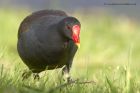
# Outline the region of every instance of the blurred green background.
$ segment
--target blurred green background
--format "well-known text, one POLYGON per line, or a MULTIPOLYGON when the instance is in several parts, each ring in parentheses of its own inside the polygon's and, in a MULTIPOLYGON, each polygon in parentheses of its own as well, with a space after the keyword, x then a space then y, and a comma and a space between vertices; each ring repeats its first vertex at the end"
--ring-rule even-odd
MULTIPOLYGON (((112 71, 122 68, 127 70, 129 65, 130 69, 130 73, 138 78, 140 77, 140 40, 140 29, 139 14, 133 10, 137 9, 137 5, 133 6, 107 6, 103 5, 105 1, 99 0, 98 2, 94 0, 92 1, 86 1, 81 0, 80 4, 76 3, 72 0, 69 6, 67 6, 70 1, 63 1, 58 2, 58 1, 54 2, 49 0, 47 1, 24 1, 24 3, 20 0, 16 2, 16 0, 11 0, 5 1, 1 1, 0 16, 0 66, 4 68, 5 73, 8 71, 12 71, 15 67, 19 66, 19 69, 23 69, 27 67, 22 63, 22 62, 18 55, 16 47, 17 45, 17 34, 19 26, 21 22, 26 16, 30 14, 34 11, 45 9, 58 9, 65 10, 69 15, 74 16, 80 20, 82 26, 81 31, 81 46, 77 53, 75 57, 73 66, 72 71, 72 75, 76 77, 86 77, 88 72, 88 78, 93 78, 98 81, 98 77, 103 78, 98 75, 101 70, 107 69, 112 77, 113 76, 112 71), (64 2, 66 5, 62 6, 64 2), (132 10, 130 12, 125 10, 132 10), (82 71, 84 73, 78 73, 82 71), (71 7, 74 3, 73 8, 71 7)), ((136 3, 138 2, 133 2, 136 3)))

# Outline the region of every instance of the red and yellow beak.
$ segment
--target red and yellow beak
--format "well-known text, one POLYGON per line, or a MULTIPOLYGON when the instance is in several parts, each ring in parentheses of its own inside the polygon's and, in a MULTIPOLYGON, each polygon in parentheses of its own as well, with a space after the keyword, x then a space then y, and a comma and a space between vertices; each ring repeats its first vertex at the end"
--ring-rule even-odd
POLYGON ((78 25, 74 25, 72 28, 72 33, 73 31, 72 38, 73 40, 78 47, 79 49, 80 47, 80 36, 79 38, 80 32, 80 26, 78 25))
POLYGON ((80 47, 80 43, 76 43, 76 44, 78 47, 79 49, 80 47))

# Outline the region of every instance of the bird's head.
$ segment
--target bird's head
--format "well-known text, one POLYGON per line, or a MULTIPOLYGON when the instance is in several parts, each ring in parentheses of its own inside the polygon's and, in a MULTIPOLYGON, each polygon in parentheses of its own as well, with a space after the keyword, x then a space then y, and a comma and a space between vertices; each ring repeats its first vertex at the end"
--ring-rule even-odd
POLYGON ((63 19, 60 23, 61 27, 60 25, 62 33, 67 39, 72 40, 73 40, 73 41, 79 48, 80 44, 80 32, 81 24, 80 23, 76 18, 72 17, 67 17, 63 19))

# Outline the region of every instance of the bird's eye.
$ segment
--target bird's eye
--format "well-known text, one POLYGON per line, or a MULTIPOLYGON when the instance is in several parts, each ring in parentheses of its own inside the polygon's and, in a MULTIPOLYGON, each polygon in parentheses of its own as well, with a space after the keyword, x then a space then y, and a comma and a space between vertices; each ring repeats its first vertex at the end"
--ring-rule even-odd
POLYGON ((66 26, 66 27, 69 31, 71 28, 70 26, 66 26))

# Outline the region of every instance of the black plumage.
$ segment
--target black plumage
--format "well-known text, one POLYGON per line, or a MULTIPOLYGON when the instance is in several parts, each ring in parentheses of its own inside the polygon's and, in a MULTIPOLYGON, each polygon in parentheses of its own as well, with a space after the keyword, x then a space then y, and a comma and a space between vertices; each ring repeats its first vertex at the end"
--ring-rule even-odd
POLYGON ((25 18, 22 22, 19 28, 18 35, 18 40, 17 49, 20 56, 23 61, 29 68, 33 73, 39 73, 47 68, 49 70, 50 70, 63 67, 64 66, 65 66, 63 70, 64 74, 68 74, 70 70, 70 68, 72 64, 73 59, 78 47, 77 44, 79 44, 80 24, 80 23, 76 18, 68 16, 65 12, 58 10, 43 10, 33 13, 25 18))

